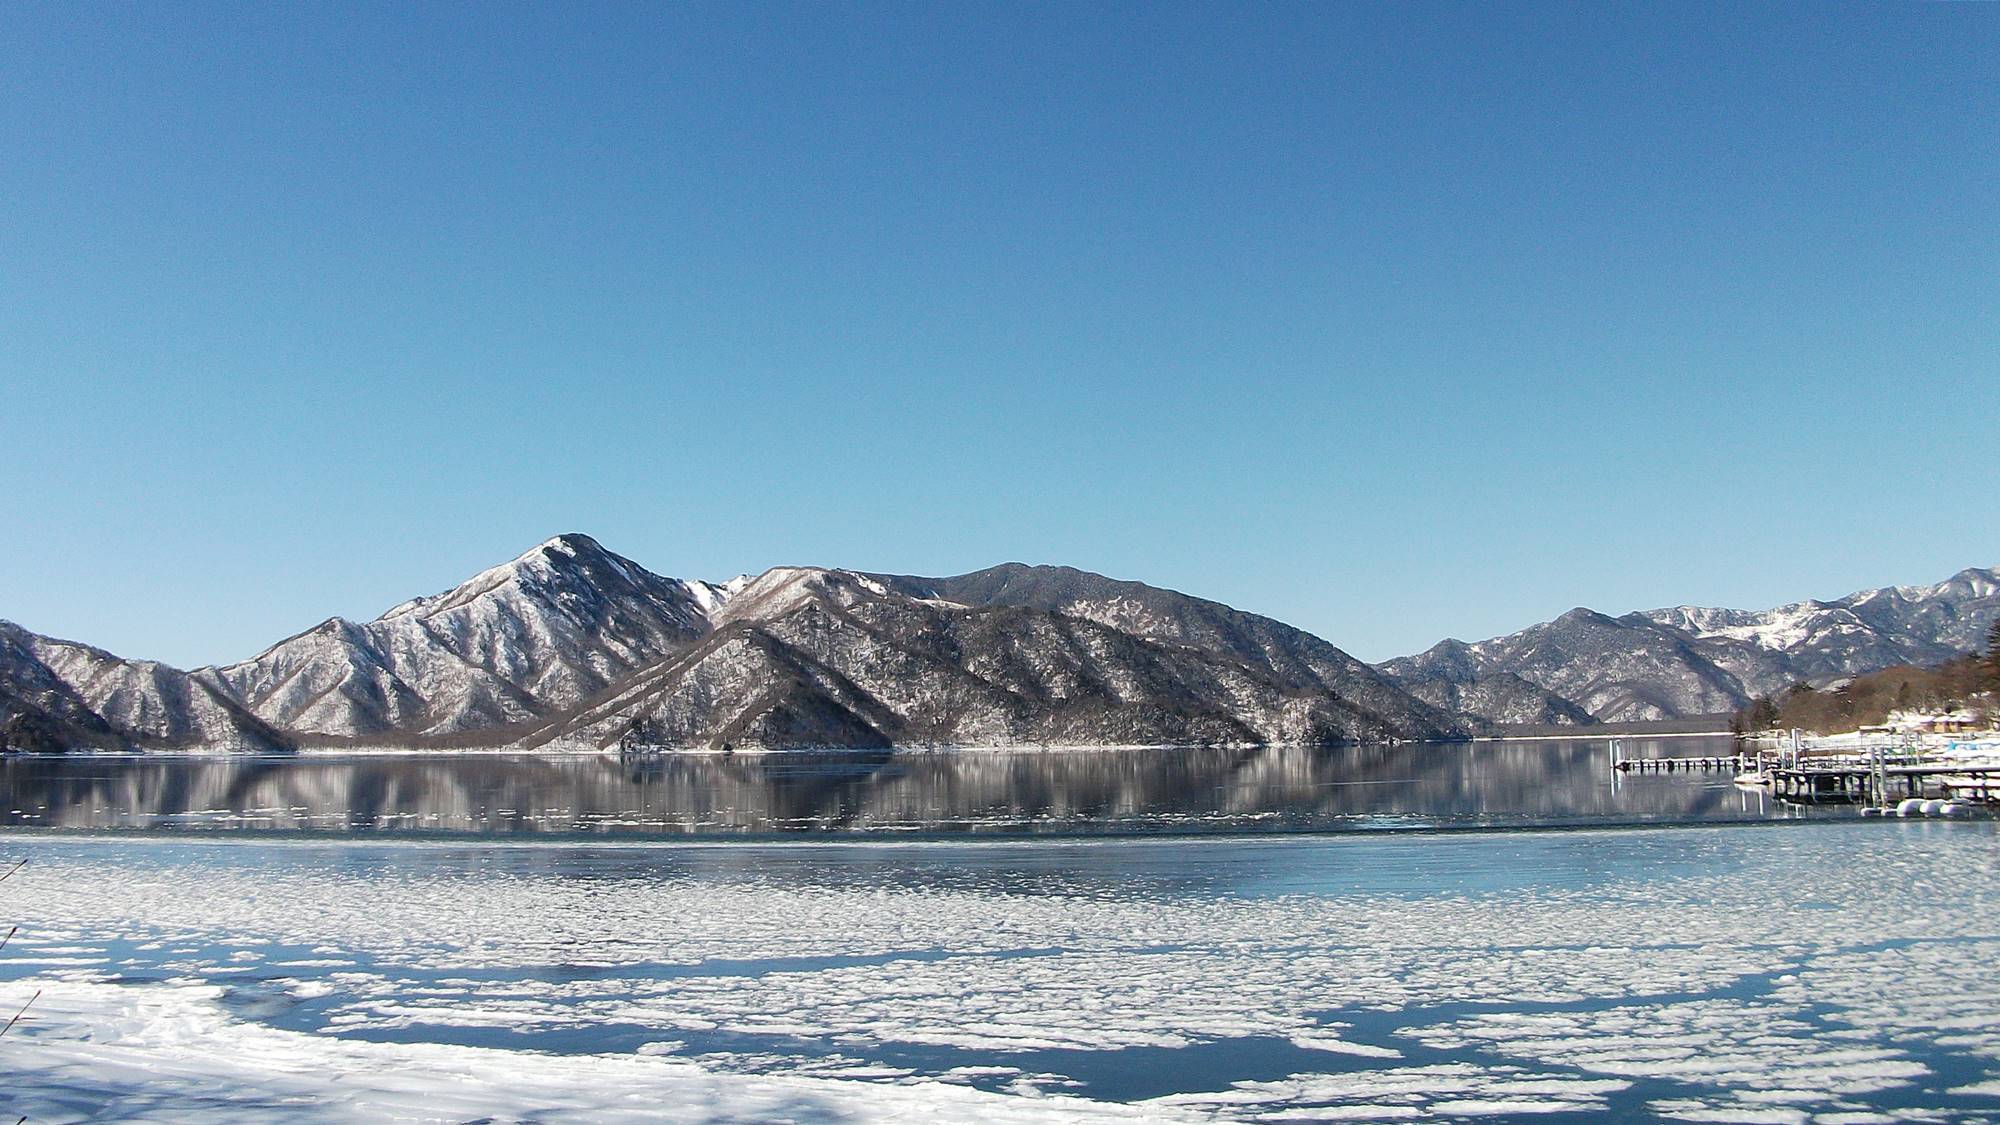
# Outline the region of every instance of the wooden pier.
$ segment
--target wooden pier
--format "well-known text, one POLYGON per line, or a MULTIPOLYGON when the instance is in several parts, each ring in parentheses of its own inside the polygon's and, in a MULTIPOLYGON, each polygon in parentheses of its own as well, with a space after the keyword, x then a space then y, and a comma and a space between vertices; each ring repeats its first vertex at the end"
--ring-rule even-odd
POLYGON ((2000 787, 2000 766, 1976 766, 1937 762, 1892 765, 1848 762, 1810 763, 1767 771, 1775 797, 1802 803, 1829 801, 1863 801, 1881 807, 1897 800, 1929 796, 1933 788, 1981 800, 2000 787))
POLYGON ((1795 804, 1839 802, 1886 808, 1900 800, 1935 796, 1989 804, 2000 798, 2000 761, 1957 759, 1912 743, 1815 746, 1795 733, 1789 745, 1778 749, 1745 750, 1737 754, 1682 757, 1625 757, 1622 739, 1610 740, 1611 768, 1619 773, 1643 773, 1731 771, 1739 781, 1768 787, 1775 798, 1795 804))
POLYGON ((1641 758, 1620 759, 1614 763, 1614 769, 1626 772, 1651 772, 1740 770, 1743 760, 1739 755, 1715 756, 1641 758))
POLYGON ((1717 771, 1721 770, 1740 771, 1743 765, 1743 754, 1670 757, 1627 757, 1624 752, 1624 739, 1610 739, 1608 750, 1612 769, 1622 773, 1637 772, 1646 773, 1686 771, 1717 771))

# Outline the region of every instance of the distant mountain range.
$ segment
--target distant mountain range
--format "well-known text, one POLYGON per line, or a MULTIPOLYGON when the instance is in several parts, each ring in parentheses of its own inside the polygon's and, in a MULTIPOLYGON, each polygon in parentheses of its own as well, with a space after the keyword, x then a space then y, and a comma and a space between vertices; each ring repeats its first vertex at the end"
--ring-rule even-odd
POLYGON ((2000 606, 2000 571, 1969 570, 1938 586, 1892 588, 1757 613, 1684 607, 1612 618, 1586 610, 1478 645, 1454 641, 1372 668, 1312 634, 1208 600, 1067 568, 1011 564, 944 579, 789 566, 719 584, 659 576, 579 535, 563 535, 438 595, 410 600, 365 623, 333 618, 237 664, 185 671, 0 624, 0 730, 13 748, 289 750, 308 747, 849 747, 1165 744, 1308 744, 1461 738, 1504 724, 1581 724, 1715 714, 1800 680, 1818 681, 1975 650, 2000 606))
POLYGON ((1377 666, 1410 693, 1442 709, 1505 724, 1572 724, 1670 719, 1734 711, 1760 695, 1776 694, 1799 682, 1819 685, 1897 665, 1935 663, 1981 648, 1986 631, 2000 612, 2000 569, 1968 569, 1935 585, 1877 588, 1829 601, 1808 600, 1758 612, 1685 606, 1611 616, 1580 608, 1519 632, 1472 644, 1449 639, 1420 654, 1392 660, 1377 666))
POLYGON ((439 595, 410 600, 363 624, 335 617, 242 663, 187 672, 0 625, 0 716, 14 744, 97 748, 281 750, 309 746, 723 747, 1326 743, 1463 737, 1476 727, 1415 699, 1364 663, 1301 630, 1199 598, 1065 568, 1009 565, 947 579, 881 575, 817 568, 781 568, 720 584, 660 577, 581 535, 563 535, 439 595))

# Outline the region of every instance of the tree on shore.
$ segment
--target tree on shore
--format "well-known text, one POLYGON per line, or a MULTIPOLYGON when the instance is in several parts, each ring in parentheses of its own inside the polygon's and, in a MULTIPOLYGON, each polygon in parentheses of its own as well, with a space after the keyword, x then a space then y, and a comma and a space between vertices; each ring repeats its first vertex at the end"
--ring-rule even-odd
POLYGON ((1734 713, 1731 718, 1731 732, 1740 736, 1765 731, 1779 725, 1781 717, 1780 708, 1777 702, 1767 695, 1758 697, 1747 706, 1734 713))
POLYGON ((23 711, 12 716, 0 728, 0 752, 40 754, 62 753, 68 748, 61 731, 44 717, 23 711))
POLYGON ((1751 729, 1756 730, 1770 729, 1778 724, 1780 717, 1779 709, 1776 703, 1769 695, 1758 697, 1753 703, 1750 710, 1751 729))
POLYGON ((1837 682, 1819 690, 1800 682, 1773 700, 1755 701, 1743 714, 1745 729, 1796 728, 1828 734, 1885 722, 1890 714, 1900 711, 1937 711, 1967 706, 1993 686, 1997 665, 1990 653, 1970 654, 1931 666, 1899 666, 1837 682), (1769 703, 1774 713, 1765 712, 1764 704, 1769 703))
POLYGON ((2000 692, 2000 617, 1996 619, 1989 628, 1986 637, 1987 651, 1984 658, 1985 685, 1987 690, 2000 692))

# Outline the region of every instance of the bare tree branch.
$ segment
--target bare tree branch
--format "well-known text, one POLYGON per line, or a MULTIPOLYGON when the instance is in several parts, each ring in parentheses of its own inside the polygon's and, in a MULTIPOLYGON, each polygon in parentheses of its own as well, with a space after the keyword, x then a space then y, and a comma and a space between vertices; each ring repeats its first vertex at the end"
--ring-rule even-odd
POLYGON ((14 1017, 8 1021, 4 1027, 0 1027, 0 1036, 4 1036, 25 1014, 29 1008, 39 997, 43 993, 38 989, 37 991, 14 1017))

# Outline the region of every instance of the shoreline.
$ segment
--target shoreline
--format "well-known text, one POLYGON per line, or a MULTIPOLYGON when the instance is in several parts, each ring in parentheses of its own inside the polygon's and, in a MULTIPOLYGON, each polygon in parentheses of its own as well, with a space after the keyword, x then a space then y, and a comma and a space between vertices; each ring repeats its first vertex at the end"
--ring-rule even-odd
POLYGON ((223 847, 323 847, 329 845, 394 848, 554 848, 654 850, 755 847, 1000 848, 1027 846, 1165 846, 1198 842, 1300 846, 1422 836, 1464 837, 1562 834, 1674 832, 1705 829, 1801 829, 1877 825, 1958 830, 1967 826, 1992 831, 1993 817, 1907 819, 1895 817, 1868 817, 1855 813, 1806 818, 1772 817, 1730 817, 1711 819, 1584 819, 1497 823, 1411 823, 1403 816, 1383 816, 1380 824, 1116 832, 940 831, 933 829, 851 829, 810 833, 779 831, 628 833, 493 833, 476 830, 420 829, 385 830, 237 828, 203 830, 178 826, 82 828, 67 826, 0 825, 0 839, 30 839, 49 843, 92 846, 152 842, 223 847))
POLYGON ((1649 739, 1730 737, 1730 732, 1586 733, 1581 730, 1573 734, 1517 734, 1456 739, 1329 743, 1287 742, 1252 743, 1114 744, 1046 744, 912 745, 881 747, 738 747, 726 750, 711 747, 599 748, 548 744, 530 748, 509 746, 432 748, 372 745, 303 747, 293 751, 245 750, 226 748, 180 748, 156 750, 81 749, 54 754, 16 753, 0 754, 0 761, 80 759, 254 759, 275 760, 412 757, 435 758, 518 757, 530 758, 647 757, 700 757, 704 758, 793 756, 1059 754, 1118 752, 1212 750, 1405 748, 1414 749, 1523 742, 1591 742, 1616 738, 1649 739))
POLYGON ((1617 739, 1650 740, 1657 739, 1712 738, 1736 737, 1727 729, 1716 731, 1639 732, 1629 731, 1604 731, 1587 735, 1532 734, 1484 736, 1468 740, 1475 743, 1484 742, 1556 741, 1591 741, 1617 739))

